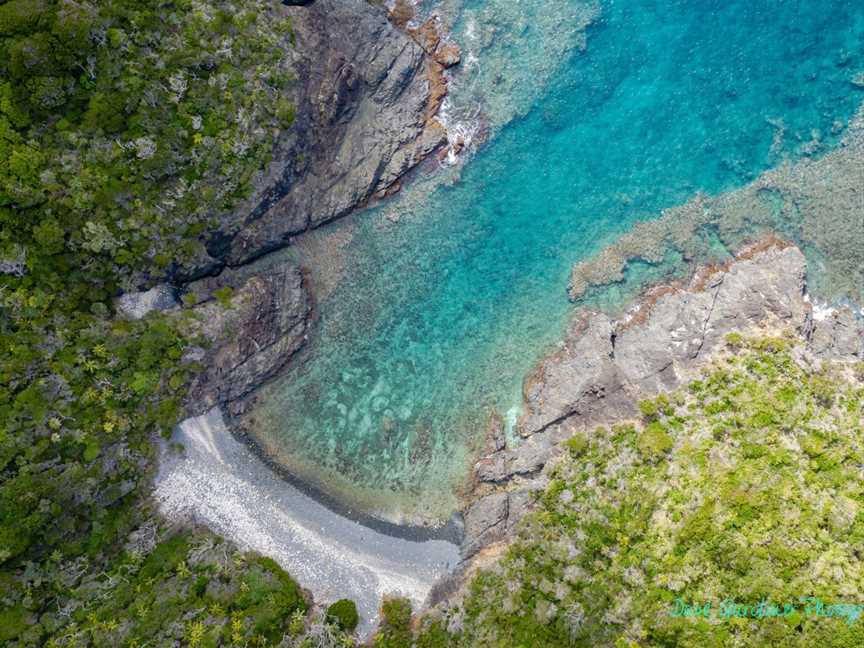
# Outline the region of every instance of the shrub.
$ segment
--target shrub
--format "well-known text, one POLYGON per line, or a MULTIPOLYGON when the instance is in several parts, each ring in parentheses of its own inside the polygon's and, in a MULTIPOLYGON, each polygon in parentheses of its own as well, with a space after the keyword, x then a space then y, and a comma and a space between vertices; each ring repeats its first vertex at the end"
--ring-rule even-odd
POLYGON ((577 457, 583 454, 587 448, 589 444, 587 437, 584 433, 578 432, 572 436, 565 442, 568 449, 573 457, 577 457))
POLYGON ((642 417, 648 421, 652 421, 656 419, 659 413, 659 409, 656 402, 650 398, 639 402, 638 406, 642 417))
POLYGON ((662 424, 657 421, 654 421, 646 425, 637 442, 637 448, 642 456, 648 460, 654 460, 671 449, 674 443, 672 438, 662 424))
POLYGON ((413 640, 411 628, 411 603, 405 598, 388 598, 382 603, 381 612, 381 623, 373 642, 374 648, 410 648, 413 640))
POLYGON ((233 294, 233 289, 229 286, 224 286, 213 291, 212 296, 224 307, 230 307, 231 303, 231 298, 233 294))
POLYGON ((351 600, 347 599, 342 599, 335 602, 329 606, 326 613, 327 617, 337 623, 340 628, 349 632, 354 630, 358 626, 359 618, 355 603, 351 600))

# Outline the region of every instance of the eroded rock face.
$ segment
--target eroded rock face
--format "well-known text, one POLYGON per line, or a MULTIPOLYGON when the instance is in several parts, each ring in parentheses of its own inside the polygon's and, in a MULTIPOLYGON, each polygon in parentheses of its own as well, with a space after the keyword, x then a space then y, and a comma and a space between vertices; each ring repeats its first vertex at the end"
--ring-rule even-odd
POLYGON ((400 177, 446 141, 445 129, 430 117, 429 57, 415 40, 389 22, 385 10, 362 0, 320 0, 309 6, 284 9, 292 16, 296 45, 284 54, 293 58, 298 79, 285 92, 297 108, 295 124, 280 135, 270 166, 255 182, 254 195, 232 213, 222 217, 218 233, 206 244, 210 259, 200 259, 186 274, 194 278, 225 264, 237 266, 286 244, 291 236, 345 215, 395 183, 400 177))
POLYGON ((812 329, 810 333, 810 348, 816 356, 830 359, 854 357, 864 361, 864 328, 861 315, 857 315, 849 305, 843 307, 820 313, 814 313, 812 329))
POLYGON ((462 556, 467 557, 474 554, 482 547, 503 538, 508 516, 508 493, 501 492, 488 495, 475 501, 466 511, 464 516, 465 530, 465 541, 462 548, 462 556))
POLYGON ((197 416, 217 405, 227 406, 228 412, 237 413, 237 408, 242 408, 242 399, 264 382, 275 376, 304 343, 311 307, 311 300, 300 268, 289 263, 276 263, 260 273, 247 278, 224 299, 208 299, 192 308, 193 319, 189 326, 193 332, 204 336, 211 344, 207 349, 188 349, 187 359, 200 362, 205 368, 195 379, 188 393, 186 410, 189 416, 197 416))
POLYGON ((583 410, 585 406, 605 396, 610 387, 620 384, 619 372, 613 361, 614 345, 614 334, 613 323, 606 315, 591 313, 578 319, 571 328, 562 348, 538 367, 526 381, 522 390, 527 411, 520 423, 522 434, 527 435, 545 427, 558 419, 583 410))
MULTIPOLYGON (((291 237, 345 215, 369 201, 398 191, 401 177, 447 141, 445 129, 434 117, 446 91, 445 66, 434 59, 441 40, 432 22, 423 38, 415 31, 394 26, 385 7, 362 0, 318 0, 314 2, 290 2, 284 10, 292 19, 294 44, 284 50, 297 76, 283 93, 297 109, 293 125, 278 134, 271 164, 253 179, 251 196, 230 213, 219 216, 216 231, 205 243, 206 252, 173 268, 168 284, 118 297, 115 303, 119 315, 136 319, 155 309, 180 314, 179 293, 195 315, 189 332, 203 335, 210 344, 187 349, 183 359, 203 366, 187 397, 187 414, 195 417, 221 404, 229 414, 241 414, 258 386, 275 376, 305 342, 312 300, 299 268, 277 261, 267 253, 287 245, 291 237), (220 300, 211 296, 229 288, 234 291, 220 300)), ((445 52, 447 65, 457 63, 458 51, 451 48, 445 52)), ((0 272, 15 269, 0 259, 0 272)))
POLYGON ((811 309, 804 297, 806 262, 799 249, 778 244, 732 263, 728 268, 697 278, 695 285, 688 287, 664 287, 659 289, 627 320, 613 323, 603 314, 590 314, 571 329, 563 349, 543 362, 525 391, 526 414, 520 422, 520 430, 526 437, 576 413, 590 418, 602 408, 605 417, 609 410, 604 401, 611 400, 617 413, 627 414, 623 401, 632 402, 632 394, 649 394, 676 387, 689 369, 717 346, 730 331, 742 330, 772 316, 782 324, 799 331, 805 330, 811 309), (620 405, 614 403, 620 394, 620 405))
POLYGON ((470 558, 482 548, 507 537, 533 502, 532 493, 546 488, 545 466, 563 452, 562 442, 576 432, 637 415, 637 401, 677 387, 688 379, 709 354, 720 346, 728 333, 747 329, 770 321, 773 326, 794 330, 807 339, 812 358, 864 359, 864 320, 848 307, 814 313, 806 289, 806 261, 798 248, 770 239, 743 251, 735 261, 724 267, 703 269, 690 284, 655 287, 626 319, 612 322, 605 314, 588 312, 574 321, 560 349, 545 359, 524 384, 524 414, 517 427, 525 440, 516 447, 496 450, 479 460, 475 467, 476 497, 465 513, 466 533, 462 549, 464 559, 470 558))

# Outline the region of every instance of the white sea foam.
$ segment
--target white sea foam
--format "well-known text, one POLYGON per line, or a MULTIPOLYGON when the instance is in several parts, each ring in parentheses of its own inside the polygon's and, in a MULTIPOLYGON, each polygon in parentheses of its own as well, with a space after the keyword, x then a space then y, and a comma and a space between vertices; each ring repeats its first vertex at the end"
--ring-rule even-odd
POLYGON ((438 121, 444 126, 447 133, 448 143, 448 150, 447 155, 443 162, 451 166, 459 163, 459 156, 462 151, 470 149, 481 129, 480 112, 479 106, 466 109, 455 109, 449 97, 444 100, 437 116, 438 121))

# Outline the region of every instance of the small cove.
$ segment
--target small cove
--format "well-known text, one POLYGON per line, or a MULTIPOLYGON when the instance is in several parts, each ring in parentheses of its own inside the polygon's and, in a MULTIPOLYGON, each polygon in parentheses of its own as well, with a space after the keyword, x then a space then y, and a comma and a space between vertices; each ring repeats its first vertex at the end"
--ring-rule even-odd
MULTIPOLYGON (((451 101, 469 114, 477 97, 484 98, 494 136, 463 169, 450 170, 455 179, 430 190, 420 181, 394 203, 348 219, 312 236, 342 239, 338 278, 319 303, 319 325, 301 361, 261 392, 251 435, 272 457, 304 481, 367 512, 395 521, 444 519, 455 506, 456 495, 493 410, 513 421, 521 401, 521 380, 540 356, 557 342, 572 310, 565 293, 570 266, 621 236, 635 221, 656 216, 661 209, 689 200, 698 190, 713 193, 741 186, 784 158, 829 151, 863 97, 849 80, 864 67, 864 9, 852 2, 667 2, 608 1, 585 34, 586 47, 539 48, 565 53, 555 73, 537 73, 535 59, 512 57, 497 77, 482 66, 496 64, 495 37, 509 32, 500 23, 484 41, 484 20, 517 23, 521 17, 492 12, 495 2, 443 3, 454 15, 454 34, 470 54, 451 101), (501 90, 523 89, 508 113, 501 90), (522 87, 532 77, 537 87, 522 87)), ((577 3, 527 3, 520 9, 527 15, 558 11, 575 21, 577 3)), ((315 280, 331 271, 334 261, 303 254, 296 252, 315 280)), ((555 30, 533 35, 526 25, 525 36, 555 38, 555 30)), ((560 37, 574 39, 574 32, 562 28, 560 37)), ((644 269, 662 276, 663 267, 644 269)))

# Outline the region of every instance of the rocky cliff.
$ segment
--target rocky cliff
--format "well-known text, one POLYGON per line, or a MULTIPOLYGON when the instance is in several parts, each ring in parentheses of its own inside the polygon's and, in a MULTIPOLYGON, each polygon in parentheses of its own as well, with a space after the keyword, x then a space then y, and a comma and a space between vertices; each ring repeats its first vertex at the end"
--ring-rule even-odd
POLYGON ((814 309, 806 290, 806 261, 798 249, 775 239, 769 239, 742 251, 730 265, 703 268, 689 283, 655 287, 627 317, 615 322, 602 313, 586 312, 574 321, 561 348, 541 362, 524 383, 524 414, 517 427, 524 440, 512 449, 493 439, 493 451, 476 463, 476 498, 465 512, 465 539, 462 550, 465 559, 507 536, 531 504, 533 491, 545 487, 544 466, 562 452, 561 442, 581 430, 587 430, 599 424, 635 416, 637 401, 680 386, 731 333, 766 324, 795 331, 809 341, 809 348, 815 358, 864 358, 864 323, 849 309, 830 310, 814 309))
POLYGON ((237 208, 218 217, 218 226, 205 241, 206 252, 175 272, 171 284, 159 285, 145 292, 122 295, 116 302, 119 313, 136 319, 155 309, 180 311, 179 295, 193 313, 189 330, 203 338, 206 347, 189 349, 185 360, 202 363, 203 371, 191 386, 185 411, 190 415, 201 414, 215 405, 224 405, 231 414, 243 408, 242 399, 280 371, 306 340, 313 297, 300 268, 264 255, 289 244, 292 237, 342 216, 398 189, 400 178, 446 142, 446 131, 434 117, 446 92, 444 69, 459 62, 458 48, 442 41, 432 20, 413 30, 384 8, 362 0, 317 0, 283 8, 292 17, 293 45, 284 52, 297 76, 284 93, 296 110, 293 126, 279 133, 270 164, 253 179, 253 193, 237 208))
POLYGON ((297 77, 284 92, 297 110, 293 125, 280 134, 269 166, 253 180, 254 192, 239 208, 220 217, 217 231, 206 242, 207 255, 182 273, 191 278, 214 273, 225 265, 237 266, 287 244, 291 236, 343 216, 391 188, 398 179, 446 141, 445 129, 434 119, 438 90, 433 93, 435 61, 411 34, 392 25, 384 8, 363 0, 319 0, 308 6, 285 7, 292 20, 295 45, 284 52, 290 58, 297 77))
POLYGON ((208 343, 206 347, 194 347, 187 350, 184 360, 201 362, 203 369, 195 378, 188 392, 186 412, 194 416, 201 415, 217 405, 227 405, 229 413, 236 413, 242 399, 263 382, 274 377, 305 342, 311 306, 311 297, 301 270, 291 263, 274 263, 247 276, 226 269, 218 279, 219 287, 214 289, 199 281, 192 287, 206 295, 217 294, 222 298, 209 299, 193 307, 188 326, 191 333, 201 335, 208 343))

